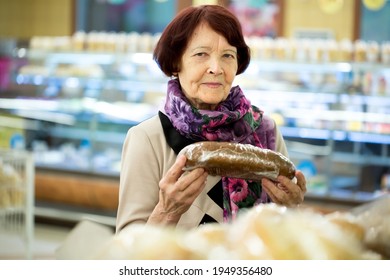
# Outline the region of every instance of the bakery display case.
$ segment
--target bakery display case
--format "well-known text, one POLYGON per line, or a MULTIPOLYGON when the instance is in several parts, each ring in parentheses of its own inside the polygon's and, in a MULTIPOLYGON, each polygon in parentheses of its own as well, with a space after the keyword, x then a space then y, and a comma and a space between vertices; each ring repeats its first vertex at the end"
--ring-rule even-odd
POLYGON ((328 198, 362 202, 379 196, 388 191, 390 156, 388 147, 390 142, 390 126, 388 114, 390 109, 390 43, 358 40, 352 42, 348 40, 294 39, 277 38, 277 39, 250 37, 248 41, 254 59, 244 75, 239 77, 239 83, 247 89, 246 93, 254 103, 273 115, 287 141, 288 149, 291 157, 299 169, 303 170, 308 180, 308 195, 324 200, 328 198))
MULTIPOLYGON (((0 92, 0 118, 1 144, 2 148, 25 149, 33 152, 36 169, 36 203, 44 207, 38 207, 36 213, 45 216, 73 219, 80 217, 79 213, 84 212, 91 216, 99 213, 99 217, 108 216, 115 217, 118 198, 119 173, 122 144, 128 129, 134 125, 154 114, 164 95, 166 84, 166 79, 152 60, 150 52, 125 52, 118 53, 98 48, 88 51, 74 50, 48 50, 43 47, 35 47, 32 42, 29 49, 19 49, 13 63, 13 71, 7 87, 0 92), (76 209, 76 213, 68 213, 69 205, 76 209)), ((114 225, 114 219, 103 222, 114 225)))
POLYGON ((133 125, 153 115, 165 88, 165 80, 153 67, 150 54, 134 54, 121 56, 101 53, 54 53, 29 51, 27 55, 29 63, 20 67, 14 78, 15 83, 8 92, 4 92, 1 108, 4 118, 11 118, 24 127, 22 133, 11 135, 8 145, 13 148, 26 147, 35 153, 37 166, 75 171, 80 171, 118 175, 121 147, 127 130, 133 125))
MULTIPOLYGON (((37 180, 45 186, 45 191, 37 189, 37 194, 49 200, 47 193, 54 179, 66 175, 66 179, 61 187, 62 198, 64 189, 73 187, 68 177, 80 176, 81 180, 108 180, 114 198, 117 192, 122 144, 129 128, 156 113, 165 96, 167 78, 161 72, 152 58, 151 50, 156 38, 142 34, 117 34, 114 40, 91 41, 81 33, 69 38, 59 38, 49 43, 43 38, 31 40, 30 48, 17 50, 10 85, 0 91, 0 115, 1 147, 31 150, 34 154, 37 171, 37 180)), ((246 72, 236 78, 235 84, 239 84, 252 102, 274 118, 286 140, 290 156, 298 168, 304 171, 308 180, 308 197, 322 201, 328 199, 358 203, 369 201, 389 190, 390 180, 390 66, 387 61, 367 61, 333 60, 293 59, 286 57, 264 56, 264 50, 254 49, 252 44, 253 58, 246 72)), ((89 204, 115 212, 116 199, 108 206, 96 201, 97 193, 84 199, 89 204)), ((75 199, 70 197, 68 201, 60 200, 66 203, 75 199)), ((274 48, 274 54, 281 54, 274 48)), ((268 46, 264 41, 260 46, 268 46)), ((90 190, 92 184, 86 183, 90 190)))
POLYGON ((267 113, 272 114, 287 142, 289 153, 299 169, 304 171, 309 183, 309 192, 314 195, 369 199, 388 188, 388 181, 390 161, 389 145, 390 141, 390 121, 389 117, 390 103, 389 92, 390 70, 387 66, 370 63, 350 63, 340 62, 318 63, 306 63, 271 61, 254 61, 239 82, 243 87, 247 88, 246 93, 253 103, 263 108, 267 113))

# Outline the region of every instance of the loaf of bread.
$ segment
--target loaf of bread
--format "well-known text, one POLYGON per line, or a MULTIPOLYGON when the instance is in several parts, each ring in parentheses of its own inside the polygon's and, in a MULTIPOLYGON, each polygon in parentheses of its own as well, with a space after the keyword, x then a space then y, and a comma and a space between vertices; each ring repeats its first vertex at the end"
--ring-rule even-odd
POLYGON ((211 175, 215 175, 252 180, 260 180, 264 177, 274 180, 280 175, 286 176, 290 179, 294 178, 296 169, 293 163, 286 156, 272 150, 260 148, 249 144, 244 144, 225 142, 206 141, 195 143, 187 146, 180 151, 179 155, 184 154, 187 159, 185 170, 188 171, 199 167, 203 168, 211 175))

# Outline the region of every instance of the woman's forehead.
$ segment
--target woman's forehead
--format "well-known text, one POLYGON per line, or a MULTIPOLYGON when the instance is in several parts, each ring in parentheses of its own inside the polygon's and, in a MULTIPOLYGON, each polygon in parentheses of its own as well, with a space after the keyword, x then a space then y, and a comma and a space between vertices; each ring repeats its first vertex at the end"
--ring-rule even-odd
MULTIPOLYGON (((214 30, 211 26, 206 23, 200 23, 194 30, 194 31, 189 38, 187 47, 191 48, 192 47, 196 48, 200 47, 197 43, 212 43, 210 44, 222 43, 235 49, 234 47, 229 44, 226 38, 223 34, 221 34, 214 30), (216 36, 218 36, 218 40, 215 40, 216 36), (196 46, 192 46, 190 45, 195 45, 196 46)), ((209 47, 209 45, 205 46, 203 47, 209 47)))

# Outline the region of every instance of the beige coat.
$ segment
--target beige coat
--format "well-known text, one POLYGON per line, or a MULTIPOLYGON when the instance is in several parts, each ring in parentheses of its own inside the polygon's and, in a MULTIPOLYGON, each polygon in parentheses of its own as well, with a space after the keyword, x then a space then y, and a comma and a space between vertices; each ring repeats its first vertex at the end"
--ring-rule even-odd
MULTIPOLYGON (((120 178, 119 203, 117 217, 116 228, 118 232, 127 225, 134 224, 146 223, 149 216, 158 202, 159 196, 159 182, 176 160, 176 155, 166 142, 162 126, 159 118, 157 115, 129 129, 124 144, 122 154, 122 162, 120 178)), ((183 214, 177 226, 178 227, 191 229, 198 226, 204 215, 207 214, 219 222, 223 222, 223 210, 213 200, 208 197, 207 193, 221 178, 217 176, 209 176, 205 189, 197 198, 187 212, 183 214)), ((287 155, 286 147, 280 132, 276 131, 277 138, 276 143, 276 150, 287 155)))

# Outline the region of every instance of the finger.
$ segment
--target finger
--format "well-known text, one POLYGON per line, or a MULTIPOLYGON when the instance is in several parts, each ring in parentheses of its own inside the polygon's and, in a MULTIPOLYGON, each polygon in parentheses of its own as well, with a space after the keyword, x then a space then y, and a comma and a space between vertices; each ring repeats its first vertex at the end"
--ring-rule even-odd
POLYGON ((184 172, 183 169, 185 165, 186 161, 186 157, 183 155, 179 155, 181 156, 178 156, 175 162, 168 171, 166 177, 171 179, 171 181, 176 182, 184 172))
POLYGON ((273 202, 284 205, 289 207, 298 205, 302 201, 300 188, 289 179, 283 176, 278 176, 278 183, 274 183, 269 180, 264 180, 264 186, 266 190, 268 195, 269 195, 273 202))
POLYGON ((288 193, 290 192, 289 188, 286 186, 289 182, 288 178, 287 180, 273 181, 266 179, 265 178, 266 182, 267 180, 266 185, 271 192, 275 195, 279 196, 283 194, 288 193))
POLYGON ((178 183, 181 187, 178 188, 182 191, 183 191, 191 187, 191 186, 198 187, 205 183, 208 174, 207 173, 203 168, 197 168, 185 174, 185 176, 181 176, 179 180, 178 179, 178 183))
POLYGON ((275 184, 271 180, 264 178, 262 180, 262 187, 264 188, 268 195, 274 203, 282 204, 281 203, 281 199, 279 198, 283 195, 281 190, 277 188, 275 184))
POLYGON ((266 189, 267 194, 273 203, 280 204, 282 204, 276 196, 271 192, 267 190, 266 189))
POLYGON ((297 184, 301 189, 303 193, 306 193, 307 191, 306 184, 306 180, 304 174, 300 171, 296 171, 297 184))
MULTIPOLYGON (((302 189, 300 185, 298 185, 298 177, 295 182, 291 180, 286 177, 281 176, 281 177, 277 179, 280 179, 281 184, 282 184, 289 190, 289 194, 287 198, 289 206, 295 206, 300 204, 303 200, 303 193, 302 189)), ((301 173, 296 176, 300 177, 301 173)))
POLYGON ((298 195, 303 191, 302 188, 306 188, 305 185, 305 179, 303 175, 302 173, 297 171, 296 174, 296 180, 291 180, 288 178, 284 176, 279 176, 278 178, 278 182, 283 185, 283 186, 289 190, 289 192, 293 193, 296 195, 298 195), (302 186, 298 184, 303 184, 303 186, 302 186))
POLYGON ((188 186, 183 192, 183 194, 193 201, 198 195, 202 192, 206 185, 207 179, 208 174, 205 172, 190 184, 188 186))

